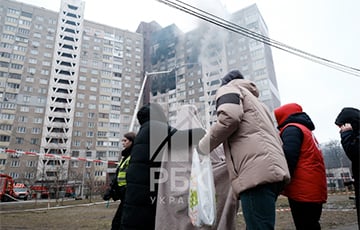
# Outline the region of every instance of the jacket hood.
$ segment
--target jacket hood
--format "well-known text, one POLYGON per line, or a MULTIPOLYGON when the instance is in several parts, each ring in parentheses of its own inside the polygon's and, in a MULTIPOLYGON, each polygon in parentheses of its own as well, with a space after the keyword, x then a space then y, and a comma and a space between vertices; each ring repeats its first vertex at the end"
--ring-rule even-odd
POLYGON ((137 114, 137 118, 140 124, 141 125, 150 120, 154 120, 167 123, 167 120, 162 108, 159 104, 155 103, 149 103, 141 108, 138 112, 137 114))
POLYGON ((244 88, 245 88, 251 92, 255 97, 259 97, 259 92, 257 87, 254 82, 251 81, 246 79, 235 79, 237 80, 233 80, 230 84, 239 85, 244 88))
POLYGON ((275 109, 274 112, 276 120, 277 120, 278 126, 277 128, 280 129, 289 123, 298 123, 303 125, 307 127, 308 129, 312 130, 316 129, 311 119, 306 113, 302 111, 302 107, 299 104, 295 103, 289 103, 275 109))
POLYGON ((350 123, 354 131, 359 131, 360 119, 360 110, 350 107, 344 107, 337 117, 335 121, 335 124, 338 125, 342 125, 346 123, 350 123))

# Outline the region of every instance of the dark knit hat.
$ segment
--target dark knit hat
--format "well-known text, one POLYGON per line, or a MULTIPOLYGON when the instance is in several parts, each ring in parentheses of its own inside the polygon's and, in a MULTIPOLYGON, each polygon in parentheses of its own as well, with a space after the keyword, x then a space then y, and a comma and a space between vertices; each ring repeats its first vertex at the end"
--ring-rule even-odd
POLYGON ((359 130, 360 122, 360 110, 357 109, 352 107, 344 107, 338 115, 335 121, 335 124, 339 126, 342 125, 346 124, 344 123, 349 123, 351 124, 354 131, 358 131, 359 130))
POLYGON ((155 103, 147 103, 149 104, 145 105, 142 107, 140 109, 137 113, 137 118, 140 124, 141 125, 148 121, 153 120, 155 120, 163 122, 167 122, 167 121, 166 117, 162 108, 159 104, 155 103))
POLYGON ((241 74, 239 70, 233 70, 229 72, 221 79, 222 83, 221 81, 221 86, 225 85, 231 81, 231 80, 236 79, 244 79, 243 75, 241 74))

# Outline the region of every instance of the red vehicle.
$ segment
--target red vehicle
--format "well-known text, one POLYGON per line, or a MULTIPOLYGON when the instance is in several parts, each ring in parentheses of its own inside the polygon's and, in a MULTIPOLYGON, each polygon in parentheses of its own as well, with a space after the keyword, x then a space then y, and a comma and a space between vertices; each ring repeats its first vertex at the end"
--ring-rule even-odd
POLYGON ((8 175, 4 174, 0 174, 0 199, 2 202, 15 200, 13 198, 15 194, 13 189, 14 185, 14 181, 12 177, 8 175))
POLYGON ((40 197, 38 198, 42 198, 44 199, 49 197, 49 191, 47 187, 46 186, 38 185, 33 185, 29 188, 33 191, 33 197, 31 198, 37 198, 37 194, 40 194, 40 197))
POLYGON ((68 197, 75 198, 76 194, 75 196, 75 189, 70 185, 66 185, 65 188, 65 197, 68 197))

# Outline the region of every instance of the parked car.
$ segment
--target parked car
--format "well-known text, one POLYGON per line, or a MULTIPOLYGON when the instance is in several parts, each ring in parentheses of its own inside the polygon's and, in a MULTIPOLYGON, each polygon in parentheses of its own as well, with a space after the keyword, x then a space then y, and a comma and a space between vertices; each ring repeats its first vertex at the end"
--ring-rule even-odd
POLYGON ((23 184, 19 183, 15 184, 13 189, 14 191, 14 196, 16 199, 27 200, 30 198, 31 198, 29 188, 23 184))

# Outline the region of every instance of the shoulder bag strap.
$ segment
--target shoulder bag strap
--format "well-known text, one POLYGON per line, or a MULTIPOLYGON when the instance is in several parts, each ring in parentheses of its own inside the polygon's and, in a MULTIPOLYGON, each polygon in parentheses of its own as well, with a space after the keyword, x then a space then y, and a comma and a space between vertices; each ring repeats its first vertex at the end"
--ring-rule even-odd
POLYGON ((177 130, 176 128, 173 128, 166 138, 162 141, 156 150, 152 157, 150 161, 153 162, 158 155, 161 150, 166 143, 167 142, 168 142, 171 137, 177 130))

